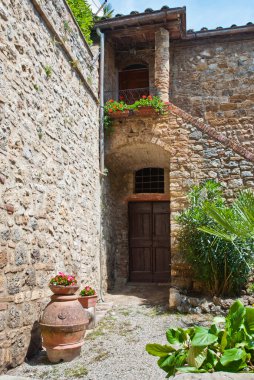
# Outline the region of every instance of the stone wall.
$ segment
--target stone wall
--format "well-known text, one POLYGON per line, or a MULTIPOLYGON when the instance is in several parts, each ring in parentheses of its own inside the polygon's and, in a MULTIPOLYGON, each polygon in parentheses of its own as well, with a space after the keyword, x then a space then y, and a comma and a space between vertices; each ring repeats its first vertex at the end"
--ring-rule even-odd
MULTIPOLYGON (((134 171, 146 167, 161 167, 167 169, 169 186, 164 193, 170 201, 171 249, 172 264, 171 269, 171 282, 173 286, 178 286, 182 288, 192 288, 193 280, 190 276, 189 266, 184 263, 184 259, 177 245, 177 236, 179 228, 175 220, 176 214, 187 206, 186 195, 191 185, 197 184, 206 179, 214 179, 220 182, 225 188, 227 199, 232 200, 239 189, 245 186, 254 187, 254 170, 253 163, 237 153, 230 147, 223 144, 204 132, 202 123, 192 124, 183 117, 179 108, 175 108, 167 115, 140 119, 136 116, 131 116, 127 119, 114 122, 114 131, 107 142, 107 149, 106 164, 109 170, 109 180, 111 184, 111 195, 115 202, 115 207, 111 217, 115 226, 115 234, 116 254, 115 258, 116 272, 116 279, 118 283, 127 282, 129 273, 128 232, 128 202, 135 200, 145 201, 147 197, 142 194, 134 195, 134 171)), ((166 200, 155 194, 149 194, 151 200, 166 200)))
POLYGON ((248 35, 241 33, 233 37, 226 37, 208 38, 201 40, 179 41, 171 43, 172 54, 171 71, 171 82, 170 97, 173 102, 180 107, 189 112, 194 116, 199 116, 204 117, 207 122, 218 130, 227 134, 227 136, 233 138, 243 145, 254 151, 254 131, 253 127, 254 119, 254 34, 248 35))
MULTIPOLYGON (((203 117, 208 123, 254 152, 254 131, 253 127, 254 119, 254 34, 239 33, 233 37, 213 37, 200 40, 185 40, 170 41, 170 80, 169 93, 171 101, 194 116, 203 117)), ((117 83, 117 71, 128 65, 136 63, 147 63, 149 67, 150 85, 153 93, 155 86, 155 49, 145 49, 127 52, 116 52, 116 65, 111 73, 110 80, 112 84, 112 74, 115 75, 115 83, 117 83)), ((106 60, 106 66, 111 67, 113 60, 106 60)), ((106 84, 110 82, 106 78, 106 84)))
POLYGON ((84 40, 69 10, 64 1, 2 0, 0 7, 0 118, 1 122, 0 137, 0 339, 0 371, 20 364, 25 358, 31 336, 31 331, 49 298, 48 282, 51 276, 60 270, 75 274, 82 283, 89 283, 99 291, 100 272, 99 263, 100 237, 100 194, 98 136, 98 105, 97 98, 98 76, 97 63, 92 63, 94 56, 84 40))

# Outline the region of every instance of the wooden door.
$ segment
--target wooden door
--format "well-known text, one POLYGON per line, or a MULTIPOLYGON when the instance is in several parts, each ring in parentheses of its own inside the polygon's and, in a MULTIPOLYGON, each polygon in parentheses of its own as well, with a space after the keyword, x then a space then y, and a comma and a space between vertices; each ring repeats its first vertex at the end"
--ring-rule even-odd
POLYGON ((146 67, 141 69, 129 70, 119 72, 119 90, 133 89, 144 88, 148 88, 149 86, 149 71, 146 67))
POLYGON ((129 202, 129 245, 130 257, 129 261, 130 269, 130 281, 143 282, 170 282, 170 243, 169 202, 129 202))

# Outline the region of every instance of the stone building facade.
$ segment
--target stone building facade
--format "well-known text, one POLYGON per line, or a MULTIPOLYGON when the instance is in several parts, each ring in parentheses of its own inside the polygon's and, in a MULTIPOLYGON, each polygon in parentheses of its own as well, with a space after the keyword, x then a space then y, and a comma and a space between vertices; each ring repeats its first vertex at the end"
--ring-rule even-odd
MULTIPOLYGON (((152 232, 157 239, 157 246, 152 246, 159 256, 151 256, 148 264, 144 254, 136 263, 139 267, 159 264, 157 273, 148 273, 151 268, 146 268, 146 281, 163 281, 179 287, 193 287, 193 280, 176 243, 178 227, 174 217, 186 204, 186 194, 191 184, 210 178, 218 179, 225 186, 228 198, 232 200, 239 187, 254 187, 253 157, 254 73, 254 27, 250 25, 238 28, 186 33, 186 8, 163 9, 158 11, 113 18, 96 24, 105 35, 105 97, 117 98, 126 76, 126 66, 132 71, 131 81, 141 78, 148 88, 133 87, 139 96, 143 90, 159 94, 163 100, 172 102, 164 115, 144 117, 134 116, 114 122, 114 133, 106 139, 106 165, 109 171, 106 177, 100 171, 99 148, 98 47, 87 45, 65 1, 41 0, 3 0, 0 5, 0 267, 0 372, 21 363, 29 351, 35 351, 38 343, 38 318, 49 298, 48 281, 59 270, 75 274, 81 283, 88 283, 96 288, 97 292, 140 278, 138 272, 130 272, 134 257, 129 254, 136 237, 132 231, 152 232), (158 169, 155 182, 159 187, 163 176, 163 188, 158 192, 137 192, 135 186, 136 174, 152 168, 158 169), (146 230, 147 213, 153 212, 151 226, 146 230)), ((143 252, 142 240, 135 252, 143 252)), ((153 241, 148 240, 146 250, 151 248, 153 241)))
POLYGON ((22 363, 28 350, 32 327, 36 336, 36 322, 49 299, 50 292, 48 288, 49 279, 60 270, 75 274, 80 282, 92 284, 99 292, 100 284, 100 195, 99 150, 98 60, 93 61, 97 54, 96 48, 91 49, 86 43, 65 1, 3 0, 0 5, 0 118, 1 122, 0 137, 0 371, 22 363))
POLYGON ((119 99, 120 95, 127 98, 133 94, 159 94, 162 99, 170 102, 170 108, 164 116, 140 117, 133 115, 113 122, 114 131, 106 141, 106 165, 109 171, 107 191, 107 197, 111 205, 106 209, 108 231, 107 235, 108 257, 111 257, 111 279, 118 284, 124 283, 142 271, 144 281, 156 281, 156 266, 169 266, 168 282, 173 286, 191 289, 196 285, 177 245, 177 235, 178 227, 174 218, 186 205, 186 195, 191 185, 196 184, 207 179, 214 179, 221 182, 224 187, 227 198, 231 201, 242 187, 254 187, 253 149, 254 137, 254 26, 250 23, 245 26, 211 30, 204 29, 199 32, 186 31, 185 8, 164 8, 153 12, 149 9, 140 14, 133 12, 128 16, 119 15, 113 19, 103 21, 98 25, 105 34, 106 43, 105 82, 106 99, 119 99), (138 211, 148 203, 155 205, 168 202, 169 234, 168 250, 163 259, 156 257, 157 246, 153 246, 154 230, 153 213, 148 217, 149 210, 138 211), (149 168, 160 168, 164 170, 164 189, 158 193, 141 193, 135 189, 136 173, 149 168), (148 88, 138 88, 141 80, 133 81, 134 69, 139 77, 146 68, 148 88), (122 72, 126 77, 129 70, 133 72, 125 83, 125 92, 121 84, 122 72), (137 207, 135 224, 133 233, 132 207, 137 207), (167 254, 170 261, 164 261, 167 254), (155 276, 149 277, 148 272, 155 276))

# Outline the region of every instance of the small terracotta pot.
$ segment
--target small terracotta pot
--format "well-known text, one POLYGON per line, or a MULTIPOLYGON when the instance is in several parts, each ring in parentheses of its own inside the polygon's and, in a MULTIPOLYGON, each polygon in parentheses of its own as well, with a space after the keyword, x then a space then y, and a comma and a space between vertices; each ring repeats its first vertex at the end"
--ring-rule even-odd
POLYGON ((97 300, 98 296, 95 294, 96 295, 88 296, 79 296, 79 298, 78 299, 82 306, 87 309, 91 307, 95 307, 96 305, 97 300))
POLYGON ((134 110, 134 115, 139 116, 154 116, 158 114, 154 108, 150 106, 144 106, 140 107, 138 109, 134 110))
POLYGON ((115 111, 109 114, 109 117, 112 119, 116 119, 127 118, 129 115, 129 110, 126 110, 122 111, 118 110, 116 111, 115 111))
POLYGON ((71 295, 75 294, 78 289, 79 289, 79 285, 72 286, 68 286, 52 285, 50 283, 49 287, 51 291, 55 294, 60 295, 71 295))

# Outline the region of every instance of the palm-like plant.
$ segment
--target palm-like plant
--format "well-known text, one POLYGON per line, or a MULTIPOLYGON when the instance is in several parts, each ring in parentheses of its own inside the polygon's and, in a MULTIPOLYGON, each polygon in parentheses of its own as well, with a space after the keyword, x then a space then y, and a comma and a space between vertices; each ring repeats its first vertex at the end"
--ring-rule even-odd
POLYGON ((236 201, 230 207, 225 201, 219 184, 210 180, 198 186, 194 186, 191 190, 188 197, 190 202, 189 207, 180 214, 177 219, 181 227, 178 236, 180 249, 187 261, 191 264, 195 278, 204 282, 212 295, 233 294, 237 294, 246 283, 253 264, 254 240, 254 194, 251 190, 246 191, 242 191, 236 201))
POLYGON ((213 204, 207 202, 204 206, 204 210, 208 216, 214 220, 216 224, 216 228, 214 227, 212 228, 204 226, 198 229, 207 233, 222 239, 229 241, 233 243, 237 239, 244 240, 254 240, 254 194, 252 190, 245 190, 240 192, 239 196, 230 208, 220 208, 213 204))

